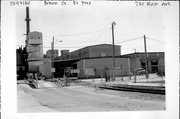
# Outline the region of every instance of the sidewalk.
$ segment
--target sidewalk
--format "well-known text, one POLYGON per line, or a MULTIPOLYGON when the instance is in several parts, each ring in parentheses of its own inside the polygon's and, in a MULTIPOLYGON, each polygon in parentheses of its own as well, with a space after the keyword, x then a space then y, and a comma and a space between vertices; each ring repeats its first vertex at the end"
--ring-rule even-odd
POLYGON ((55 110, 53 110, 42 105, 31 95, 27 93, 25 93, 29 90, 35 90, 37 89, 33 89, 28 86, 29 85, 23 84, 19 84, 17 85, 18 87, 17 95, 18 100, 17 98, 18 102, 18 112, 25 113, 34 111, 32 112, 37 112, 35 111, 40 112, 38 111, 47 112, 55 112, 55 110))

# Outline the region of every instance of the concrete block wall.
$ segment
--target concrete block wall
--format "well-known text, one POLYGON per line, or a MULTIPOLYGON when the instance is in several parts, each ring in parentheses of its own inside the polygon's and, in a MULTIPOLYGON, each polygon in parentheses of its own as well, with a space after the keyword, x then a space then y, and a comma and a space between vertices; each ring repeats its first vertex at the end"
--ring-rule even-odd
MULTIPOLYGON (((101 77, 104 73, 103 74, 105 67, 109 68, 110 72, 110 75, 112 75, 111 71, 113 68, 113 62, 112 58, 96 58, 94 59, 84 59, 77 62, 77 69, 80 69, 81 72, 78 75, 78 77, 82 78, 86 78, 87 77, 85 73, 84 74, 84 70, 90 68, 88 69, 93 69, 95 71, 96 77, 101 77)), ((121 74, 122 71, 124 75, 129 75, 130 73, 130 63, 129 58, 115 58, 116 69, 115 73, 116 71, 116 76, 120 76, 121 74)))

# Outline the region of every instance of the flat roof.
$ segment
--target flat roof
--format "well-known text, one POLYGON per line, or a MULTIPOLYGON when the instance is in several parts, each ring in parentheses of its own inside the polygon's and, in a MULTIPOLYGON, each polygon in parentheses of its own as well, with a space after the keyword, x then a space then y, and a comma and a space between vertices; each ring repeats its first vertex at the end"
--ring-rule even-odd
MULTIPOLYGON (((107 56, 103 57, 91 57, 87 58, 75 59, 65 59, 61 60, 63 59, 59 60, 54 60, 54 62, 64 62, 77 61, 85 59, 92 59, 105 58, 112 58, 114 57, 112 56, 107 56)), ((131 58, 128 56, 116 56, 114 58, 131 58)))
POLYGON ((79 61, 81 59, 64 59, 62 60, 54 60, 54 62, 64 62, 75 61, 79 61))
MULTIPOLYGON (((83 58, 84 59, 92 59, 105 58, 113 58, 113 56, 106 56, 102 57, 95 57, 83 58)), ((128 56, 114 56, 114 58, 131 58, 128 56)))
MULTIPOLYGON (((87 48, 99 46, 112 46, 112 44, 108 44, 104 43, 105 44, 100 44, 88 46, 75 50, 69 53, 75 52, 86 48, 87 48)), ((122 47, 119 45, 114 45, 114 46, 118 47, 122 47)))
MULTIPOLYGON (((135 52, 137 53, 132 53, 121 55, 124 56, 136 54, 145 54, 145 52, 135 52)), ((164 52, 148 52, 146 53, 150 54, 153 53, 151 54, 156 53, 166 53, 164 52)))

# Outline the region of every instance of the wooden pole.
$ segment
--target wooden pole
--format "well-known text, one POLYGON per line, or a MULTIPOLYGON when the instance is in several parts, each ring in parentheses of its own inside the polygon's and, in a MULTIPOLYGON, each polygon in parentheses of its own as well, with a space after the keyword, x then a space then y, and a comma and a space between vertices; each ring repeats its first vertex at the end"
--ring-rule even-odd
POLYGON ((144 43, 145 55, 145 59, 146 71, 146 78, 148 79, 149 78, 148 69, 148 65, 147 54, 146 41, 146 36, 144 34, 144 43))

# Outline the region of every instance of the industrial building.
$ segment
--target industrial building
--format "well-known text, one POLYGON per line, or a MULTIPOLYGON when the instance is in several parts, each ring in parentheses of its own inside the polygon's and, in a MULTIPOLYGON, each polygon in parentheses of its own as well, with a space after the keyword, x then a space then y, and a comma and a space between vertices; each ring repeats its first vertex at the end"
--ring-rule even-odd
MULTIPOLYGON (((164 52, 147 52, 147 56, 148 72, 151 73, 163 73, 163 75, 165 71, 165 67, 164 62, 165 64, 164 58, 165 60, 164 56, 164 52)), ((145 53, 143 52, 135 52, 137 53, 133 53, 124 55, 122 56, 126 56, 130 57, 130 64, 131 70, 129 70, 133 73, 136 67, 137 68, 142 68, 146 69, 145 62, 145 53)))
POLYGON ((69 53, 69 50, 61 50, 61 56, 65 56, 64 55, 69 53))
POLYGON ((36 73, 39 72, 39 67, 42 63, 43 65, 43 47, 41 46, 43 46, 42 42, 43 44, 42 39, 42 34, 41 32, 33 31, 35 32, 30 32, 28 35, 27 47, 28 59, 28 72, 36 73))
MULTIPOLYGON (((73 71, 71 72, 72 74, 74 70, 75 77, 76 76, 79 78, 99 77, 100 77, 104 76, 105 70, 106 69, 110 70, 109 71, 109 75, 112 75, 113 65, 113 49, 112 45, 108 44, 100 44, 98 45, 88 46, 78 50, 68 53, 66 53, 55 59, 54 64, 56 70, 55 75, 55 77, 62 77, 64 74, 66 68, 75 69, 70 71, 73 71)), ((115 45, 115 51, 114 55, 115 63, 115 69, 116 67, 115 75, 118 76, 123 74, 124 75, 129 75, 130 73, 130 62, 129 57, 125 56, 120 56, 121 54, 121 46, 115 45)))
MULTIPOLYGON (((107 56, 105 57, 89 58, 81 60, 80 59, 77 63, 77 69, 80 69, 80 71, 77 76, 80 78, 97 77, 104 77, 106 69, 107 71, 108 69, 108 74, 111 78, 113 75, 113 64, 112 57, 107 57, 107 56)), ((114 74, 115 76, 130 75, 130 62, 128 57, 115 57, 115 67, 114 74)))
POLYGON ((25 48, 19 47, 21 48, 16 49, 16 58, 17 72, 17 79, 24 79, 25 75, 26 77, 25 65, 26 67, 25 56, 25 48))
POLYGON ((57 50, 49 50, 47 51, 46 52, 46 57, 52 60, 53 59, 54 59, 59 56, 59 51, 57 50))
MULTIPOLYGON (((28 36, 29 37, 28 42, 27 50, 28 54, 28 72, 33 73, 39 73, 43 76, 47 78, 51 78, 52 74, 51 69, 51 63, 50 59, 46 58, 43 58, 43 49, 42 34, 41 32, 33 31, 35 32, 30 32, 28 36)), ((54 56, 58 55, 58 51, 54 50, 54 56)), ((49 54, 52 54, 50 49, 49 53, 50 52, 49 54)))
POLYGON ((43 65, 42 63, 39 67, 39 72, 43 77, 47 78, 51 78, 52 76, 51 67, 52 67, 51 63, 52 64, 51 60, 47 58, 44 58, 43 61, 43 65))
POLYGON ((40 73, 45 76, 47 77, 51 77, 51 61, 47 59, 44 59, 43 54, 43 36, 41 32, 36 31, 30 32, 30 22, 31 20, 29 16, 29 7, 26 7, 26 17, 25 22, 26 20, 26 37, 25 46, 24 48, 20 47, 20 48, 16 50, 17 72, 17 79, 23 79, 29 75, 26 74, 31 73, 33 73, 35 77, 35 73, 40 73))
MULTIPOLYGON (((112 56, 113 54, 113 49, 112 45, 108 44, 100 44, 98 45, 88 46, 81 49, 79 49, 75 51, 69 53, 67 50, 66 53, 62 53, 61 56, 56 58, 55 60, 71 59, 81 59, 86 58, 101 57, 112 56)), ((115 56, 120 56, 121 54, 121 46, 115 45, 115 56)))

